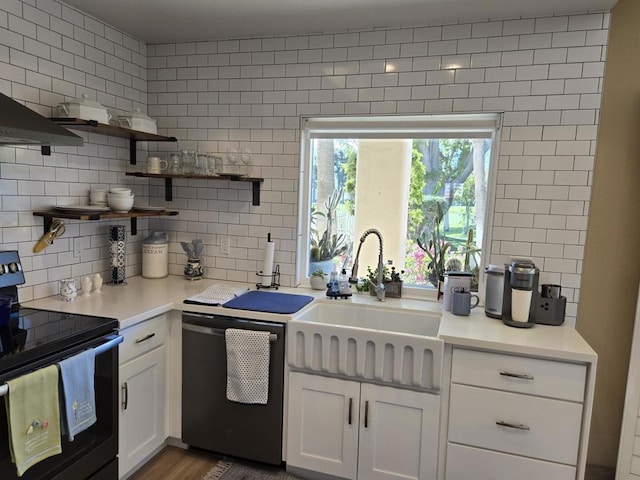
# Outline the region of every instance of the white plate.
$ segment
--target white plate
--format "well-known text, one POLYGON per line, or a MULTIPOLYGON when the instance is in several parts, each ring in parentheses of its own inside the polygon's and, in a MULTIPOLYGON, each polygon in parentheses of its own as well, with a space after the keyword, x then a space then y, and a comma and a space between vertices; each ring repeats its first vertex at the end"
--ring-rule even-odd
POLYGON ((133 209, 134 211, 151 212, 156 212, 165 211, 166 207, 146 206, 134 206, 133 209))
POLYGON ((112 210, 108 207, 104 206, 92 205, 84 205, 80 206, 56 206, 55 209, 60 211, 73 212, 81 211, 104 212, 108 212, 112 210))

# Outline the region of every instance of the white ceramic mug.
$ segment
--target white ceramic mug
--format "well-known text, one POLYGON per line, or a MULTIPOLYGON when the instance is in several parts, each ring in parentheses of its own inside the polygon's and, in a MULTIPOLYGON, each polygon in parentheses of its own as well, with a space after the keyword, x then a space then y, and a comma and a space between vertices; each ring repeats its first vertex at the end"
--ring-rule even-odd
POLYGON ((162 172, 160 171, 167 169, 169 163, 165 160, 162 160, 158 157, 147 157, 147 173, 158 174, 162 172))

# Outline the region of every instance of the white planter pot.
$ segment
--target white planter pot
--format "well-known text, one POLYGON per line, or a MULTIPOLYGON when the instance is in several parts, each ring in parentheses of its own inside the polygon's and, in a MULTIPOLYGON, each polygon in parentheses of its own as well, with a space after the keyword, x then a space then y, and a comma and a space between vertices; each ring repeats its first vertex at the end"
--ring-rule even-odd
POLYGON ((313 289, 318 290, 323 290, 325 289, 328 282, 327 277, 311 276, 310 279, 310 284, 313 289))

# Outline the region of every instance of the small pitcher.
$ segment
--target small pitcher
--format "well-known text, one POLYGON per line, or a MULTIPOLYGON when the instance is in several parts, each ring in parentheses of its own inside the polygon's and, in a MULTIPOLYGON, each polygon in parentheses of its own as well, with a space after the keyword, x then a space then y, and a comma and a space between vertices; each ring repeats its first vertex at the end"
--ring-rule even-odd
POLYGON ((77 291, 78 291, 75 279, 63 279, 59 281, 60 295, 63 301, 70 302, 74 301, 77 296, 77 291))

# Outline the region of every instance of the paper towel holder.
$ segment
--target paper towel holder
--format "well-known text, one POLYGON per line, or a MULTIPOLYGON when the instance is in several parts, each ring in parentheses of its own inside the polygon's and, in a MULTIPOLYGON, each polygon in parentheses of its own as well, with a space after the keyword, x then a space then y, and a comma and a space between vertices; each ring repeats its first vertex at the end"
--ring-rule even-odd
POLYGON ((265 274, 262 270, 256 273, 257 280, 256 285, 257 289, 265 289, 274 288, 276 291, 280 285, 280 273, 279 264, 276 264, 274 271, 270 274, 265 274), (270 285, 264 285, 263 280, 271 278, 270 285))

